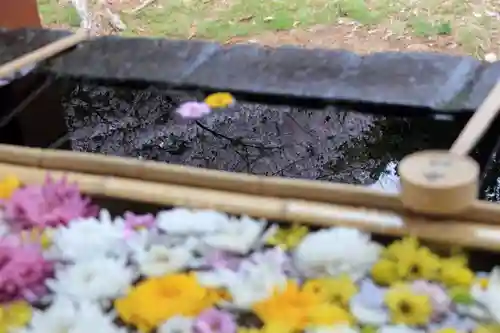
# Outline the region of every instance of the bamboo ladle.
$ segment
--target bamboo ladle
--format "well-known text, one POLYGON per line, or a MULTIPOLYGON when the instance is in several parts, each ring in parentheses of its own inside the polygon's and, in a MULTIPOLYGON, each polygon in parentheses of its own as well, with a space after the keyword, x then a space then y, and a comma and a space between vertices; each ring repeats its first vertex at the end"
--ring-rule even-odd
POLYGON ((424 213, 436 214, 459 213, 468 207, 476 200, 479 186, 479 167, 476 161, 468 156, 469 151, 474 147, 493 121, 500 109, 500 80, 494 87, 463 129, 449 151, 441 150, 433 150, 417 152, 404 158, 399 165, 399 171, 401 182, 401 193, 400 197, 404 206, 412 211, 424 213))
POLYGON ((34 65, 66 50, 90 38, 90 33, 86 30, 80 30, 77 32, 69 36, 62 38, 24 55, 0 66, 0 78, 4 78, 13 76, 17 72, 30 65, 34 65))

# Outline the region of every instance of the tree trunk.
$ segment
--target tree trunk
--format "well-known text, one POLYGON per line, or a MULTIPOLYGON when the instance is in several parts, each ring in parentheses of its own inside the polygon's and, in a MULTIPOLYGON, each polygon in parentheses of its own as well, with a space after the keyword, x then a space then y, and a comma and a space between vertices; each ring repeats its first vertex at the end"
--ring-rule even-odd
POLYGON ((36 0, 0 0, 0 27, 13 28, 22 28, 26 27, 35 28, 41 27, 41 23, 38 11, 37 2, 36 0))

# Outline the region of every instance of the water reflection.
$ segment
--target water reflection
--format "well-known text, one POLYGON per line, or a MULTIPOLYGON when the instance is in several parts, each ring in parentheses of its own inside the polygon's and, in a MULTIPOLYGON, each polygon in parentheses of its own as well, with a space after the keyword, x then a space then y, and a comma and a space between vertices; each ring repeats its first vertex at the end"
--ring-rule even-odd
MULTIPOLYGON (((122 87, 104 87, 88 83, 64 82, 65 94, 63 101, 72 135, 72 149, 148 159, 221 170, 263 175, 324 180, 365 185, 389 192, 394 192, 398 190, 397 164, 406 154, 423 149, 438 148, 447 149, 460 131, 461 125, 446 119, 413 118, 409 119, 368 115, 349 110, 311 110, 288 107, 272 107, 264 105, 241 104, 230 110, 215 113, 200 122, 180 123, 173 116, 172 112, 179 103, 198 97, 179 92, 163 91, 153 87, 141 90, 122 87)), ((498 191, 496 179, 492 179, 491 193, 498 191)))

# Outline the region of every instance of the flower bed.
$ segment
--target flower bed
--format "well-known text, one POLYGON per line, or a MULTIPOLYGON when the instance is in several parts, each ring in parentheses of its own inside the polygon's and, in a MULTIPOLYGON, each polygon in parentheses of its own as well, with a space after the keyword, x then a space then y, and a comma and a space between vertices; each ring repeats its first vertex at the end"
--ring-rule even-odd
POLYGON ((340 227, 316 230, 303 226, 284 226, 244 216, 236 217, 215 211, 195 211, 179 208, 141 215, 128 212, 114 218, 105 208, 100 209, 80 193, 76 185, 48 178, 44 184, 22 186, 16 177, 8 176, 0 185, 3 218, 0 227, 0 332, 81 333, 97 332, 224 333, 249 332, 289 333, 302 332, 366 332, 399 333, 428 332, 451 333, 457 332, 492 333, 500 331, 500 269, 489 272, 474 272, 469 268, 465 252, 458 251, 451 256, 441 256, 409 236, 384 246, 358 230, 340 227))

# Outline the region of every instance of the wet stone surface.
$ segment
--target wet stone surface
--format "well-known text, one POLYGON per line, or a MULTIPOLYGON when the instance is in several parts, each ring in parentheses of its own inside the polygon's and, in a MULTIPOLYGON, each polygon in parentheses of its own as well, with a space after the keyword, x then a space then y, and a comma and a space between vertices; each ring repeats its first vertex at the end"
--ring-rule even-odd
POLYGON ((239 104, 229 110, 216 112, 202 121, 185 123, 176 118, 173 112, 179 103, 199 97, 180 92, 165 91, 152 87, 141 90, 119 87, 101 86, 87 82, 64 81, 62 85, 64 93, 63 104, 72 136, 72 147, 76 150, 135 157, 214 169, 263 175, 324 180, 367 185, 380 184, 384 174, 393 172, 391 167, 407 154, 420 149, 431 148, 448 148, 460 129, 455 123, 448 121, 431 121, 427 118, 401 119, 362 114, 349 110, 314 110, 286 107, 279 108, 253 104, 239 104))
MULTIPOLYGON (((380 107, 382 113, 390 107, 402 113, 409 109, 422 114, 430 110, 442 112, 473 112, 492 87, 500 72, 500 64, 482 63, 470 57, 458 57, 434 53, 409 53, 383 52, 362 56, 346 51, 307 49, 292 47, 269 48, 255 45, 237 45, 227 46, 209 42, 106 36, 88 41, 38 66, 36 72, 61 77, 127 84, 131 82, 186 90, 231 91, 241 100, 282 104, 292 100, 295 104, 323 106, 342 103, 373 108, 380 107)), ((59 39, 68 32, 23 29, 11 31, 0 28, 0 62, 4 63, 47 43, 59 39)))

